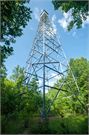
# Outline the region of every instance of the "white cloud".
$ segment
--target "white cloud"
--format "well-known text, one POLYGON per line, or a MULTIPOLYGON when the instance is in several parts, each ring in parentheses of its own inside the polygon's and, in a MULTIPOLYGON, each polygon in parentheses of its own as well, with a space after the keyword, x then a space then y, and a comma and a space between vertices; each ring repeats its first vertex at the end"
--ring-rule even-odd
POLYGON ((53 73, 52 72, 52 77, 57 78, 55 79, 60 79, 60 77, 55 75, 58 75, 53 73))
POLYGON ((41 84, 41 80, 37 81, 35 82, 38 82, 40 84, 41 84))
MULTIPOLYGON (((89 24, 89 17, 88 15, 86 21, 83 21, 82 26, 84 28, 85 28, 85 24, 89 24)), ((83 19, 82 18, 82 20, 83 20, 83 19)))
MULTIPOLYGON (((44 83, 47 85, 53 87, 54 85, 57 81, 56 79, 60 79, 62 77, 55 76, 57 77, 53 77, 55 78, 51 81, 44 83)), ((48 93, 48 87, 46 87, 45 92, 46 93, 48 93)), ((51 73, 52 76, 54 76, 58 74, 51 73)))
POLYGON ((33 30, 33 27, 31 27, 29 28, 33 30))
MULTIPOLYGON (((61 24, 59 25, 63 27, 65 31, 67 30, 67 26, 68 26, 70 21, 74 19, 73 18, 71 15, 72 11, 73 8, 66 13, 64 11, 63 16, 63 18, 58 20, 58 23, 61 24)), ((86 21, 85 20, 84 22, 82 17, 83 24, 82 22, 82 27, 85 28, 85 24, 89 24, 89 17, 88 15, 86 21)), ((76 29, 76 25, 74 23, 74 29, 76 29)), ((89 12, 88 11, 88 13, 89 13, 89 12)))
POLYGON ((52 18, 52 22, 55 21, 56 17, 56 15, 53 15, 52 18))
POLYGON ((55 82, 53 81, 49 81, 49 86, 53 86, 55 82))
POLYGON ((68 27, 69 23, 72 19, 71 14, 71 9, 70 11, 66 13, 64 11, 63 16, 63 18, 58 20, 58 22, 60 25, 61 26, 64 28, 64 31, 68 30, 67 29, 67 25, 68 27))
POLYGON ((45 93, 48 93, 48 91, 49 90, 45 89, 45 93))
POLYGON ((45 84, 51 86, 53 86, 55 82, 56 81, 48 81, 50 82, 46 82, 45 84))
POLYGON ((72 22, 73 17, 69 16, 68 20, 68 24, 71 20, 72 22))
POLYGON ((68 18, 69 14, 69 12, 67 13, 64 12, 63 14, 66 20, 68 18))
POLYGON ((60 26, 62 26, 66 31, 68 24, 69 23, 67 23, 65 18, 61 18, 63 19, 59 19, 58 22, 59 24, 60 22, 60 26))
POLYGON ((40 19, 39 9, 36 7, 35 6, 34 13, 35 17, 38 22, 40 19))
POLYGON ((39 80, 40 85, 41 84, 41 80, 39 80))
POLYGON ((43 10, 44 9, 41 9, 41 14, 43 10))
POLYGON ((53 15, 52 18, 52 24, 54 28, 54 32, 55 34, 57 29, 55 24, 54 23, 55 19, 56 21, 56 15, 53 15))
POLYGON ((75 36, 76 32, 74 31, 75 32, 71 35, 75 36))

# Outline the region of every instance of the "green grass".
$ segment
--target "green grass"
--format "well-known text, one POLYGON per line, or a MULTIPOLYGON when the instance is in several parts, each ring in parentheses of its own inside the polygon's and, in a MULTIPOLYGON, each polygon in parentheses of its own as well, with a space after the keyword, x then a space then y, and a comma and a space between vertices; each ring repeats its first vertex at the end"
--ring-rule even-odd
POLYGON ((68 118, 64 118, 59 120, 55 120, 50 123, 50 127, 52 130, 52 128, 56 129, 58 134, 62 133, 61 134, 67 133, 70 134, 87 134, 88 132, 88 117, 83 115, 78 115, 76 116, 72 114, 72 116, 71 114, 68 118))
POLYGON ((24 131, 25 129, 26 128, 22 125, 24 125, 23 121, 16 119, 18 120, 14 120, 12 119, 5 122, 7 123, 3 124, 1 121, 1 133, 6 134, 14 134, 12 133, 16 134, 24 131))
POLYGON ((70 114, 67 118, 49 118, 49 125, 41 126, 43 125, 39 126, 38 125, 38 116, 37 118, 33 118, 25 119, 27 118, 22 119, 22 120, 18 118, 19 119, 12 119, 12 118, 8 121, 6 121, 4 117, 1 117, 1 133, 4 134, 16 134, 23 133, 28 127, 28 133, 31 134, 44 134, 42 133, 47 134, 45 133, 54 134, 66 134, 64 133, 71 134, 88 134, 88 116, 82 115, 77 114, 77 115, 70 114))
POLYGON ((42 125, 37 128, 33 128, 33 129, 29 131, 29 135, 30 133, 37 134, 44 134, 42 133, 47 134, 45 133, 52 134, 88 134, 88 117, 83 115, 72 115, 74 114, 70 115, 69 114, 68 118, 56 119, 58 118, 54 119, 56 118, 52 119, 50 117, 49 122, 49 126, 42 126, 42 125))
POLYGON ((22 119, 18 118, 16 119, 12 118, 8 120, 7 121, 3 115, 1 118, 1 133, 4 134, 15 134, 22 133, 27 129, 25 128, 29 128, 29 130, 34 127, 38 128, 37 127, 38 123, 38 118, 28 118, 30 119, 25 118, 21 120, 22 119))

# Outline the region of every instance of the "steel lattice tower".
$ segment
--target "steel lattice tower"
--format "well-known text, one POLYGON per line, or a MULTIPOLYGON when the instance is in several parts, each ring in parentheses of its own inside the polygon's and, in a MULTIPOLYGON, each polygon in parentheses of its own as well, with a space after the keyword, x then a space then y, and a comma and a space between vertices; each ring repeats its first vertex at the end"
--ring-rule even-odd
MULTIPOLYGON (((80 108, 81 106, 82 110, 84 105, 85 107, 84 101, 82 104, 81 102, 77 95, 77 94, 81 96, 82 102, 83 100, 83 99, 80 92, 75 78, 72 72, 66 57, 61 45, 59 41, 52 25, 49 18, 48 14, 44 9, 43 11, 41 14, 41 15, 38 27, 34 38, 33 43, 30 50, 24 71, 25 77, 26 77, 25 82, 25 84, 27 84, 31 81, 32 77, 36 73, 41 83, 42 84, 39 84, 38 90, 41 89, 43 89, 43 111, 40 110, 40 107, 39 109, 44 119, 45 116, 48 112, 50 108, 60 91, 63 92, 67 92, 69 91, 65 90, 62 89, 63 85, 67 85, 70 89, 69 93, 70 93, 76 97, 81 104, 80 108), (47 111, 45 113, 45 90, 48 90, 49 92, 49 88, 53 88, 53 89, 57 90, 57 92, 54 98, 47 111), (53 87, 52 84, 53 80, 58 81, 56 80, 61 78, 63 78, 63 82, 61 84, 60 82, 60 87, 53 87), (75 83, 76 89, 76 93, 73 92, 73 89, 68 85, 71 83, 75 83), (73 77, 69 79, 72 81, 68 82, 68 80, 66 83, 66 77, 67 79, 69 74, 73 75, 71 76, 73 77)), ((67 96, 66 93, 65 95, 67 96)))

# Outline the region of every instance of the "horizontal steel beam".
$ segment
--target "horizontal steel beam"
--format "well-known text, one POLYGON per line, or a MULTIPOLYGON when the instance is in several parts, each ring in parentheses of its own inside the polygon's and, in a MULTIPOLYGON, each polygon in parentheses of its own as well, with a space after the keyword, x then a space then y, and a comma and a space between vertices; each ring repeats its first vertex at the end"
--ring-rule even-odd
MULTIPOLYGON (((32 73, 24 72, 31 75, 36 75, 34 74, 30 74, 32 73)), ((42 79, 44 78, 42 77, 37 75, 37 77, 41 78, 42 79)), ((47 80, 46 77, 45 79, 47 80)), ((28 76, 27 78, 29 78, 28 76)))
POLYGON ((56 61, 57 62, 61 63, 63 66, 68 67, 65 65, 61 62, 60 62, 54 58, 49 55, 46 54, 46 56, 50 57, 51 59, 56 61))
POLYGON ((49 80, 58 76, 60 74, 57 74, 49 78, 49 80))
MULTIPOLYGON (((58 62, 45 62, 45 64, 49 64, 56 63, 60 63, 58 62)), ((35 63, 31 65, 40 64, 44 64, 42 63, 35 63)))
POLYGON ((59 90, 60 92, 60 90, 65 92, 74 93, 66 90, 65 90, 54 87, 46 85, 44 86, 48 87, 59 90))
POLYGON ((37 88, 38 89, 39 89, 43 87, 43 85, 37 88))
POLYGON ((45 65, 45 67, 46 67, 58 73, 63 75, 63 73, 61 73, 56 70, 54 70, 54 69, 49 67, 45 65))
MULTIPOLYGON (((48 87, 61 91, 59 90, 66 92, 68 92, 74 94, 76 93, 69 91, 61 89, 54 87, 46 85, 44 86, 48 87)), ((79 93, 78 95, 80 95, 79 93)))

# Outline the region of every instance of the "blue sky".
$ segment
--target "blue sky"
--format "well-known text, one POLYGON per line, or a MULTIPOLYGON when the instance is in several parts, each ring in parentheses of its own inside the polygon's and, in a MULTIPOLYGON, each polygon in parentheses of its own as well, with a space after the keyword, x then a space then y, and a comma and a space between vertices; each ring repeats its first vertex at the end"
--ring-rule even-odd
POLYGON ((77 30, 75 25, 72 30, 69 32, 67 31, 67 27, 69 23, 70 20, 72 19, 70 15, 71 11, 70 11, 67 13, 62 13, 58 10, 54 10, 54 7, 50 0, 31 0, 29 4, 24 4, 28 7, 30 7, 33 12, 31 15, 32 19, 29 21, 27 26, 23 30, 23 35, 20 37, 16 38, 16 43, 10 45, 13 46, 14 50, 14 55, 13 55, 9 57, 8 58, 5 63, 6 67, 8 71, 7 72, 8 75, 7 76, 8 78, 11 74, 12 76, 12 69, 18 65, 20 65, 20 67, 25 67, 26 61, 32 44, 36 31, 37 28, 39 23, 40 15, 42 11, 42 10, 46 10, 48 12, 50 20, 52 23, 57 35, 60 42, 68 60, 69 61, 73 56, 74 60, 76 58, 81 58, 81 56, 86 57, 87 59, 89 58, 88 53, 89 48, 88 47, 88 42, 89 44, 88 38, 89 34, 88 33, 89 29, 88 24, 89 26, 89 18, 87 18, 86 22, 83 23, 83 27, 77 30))

